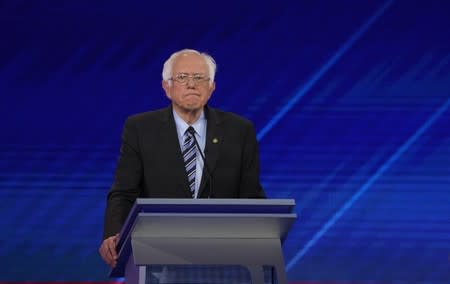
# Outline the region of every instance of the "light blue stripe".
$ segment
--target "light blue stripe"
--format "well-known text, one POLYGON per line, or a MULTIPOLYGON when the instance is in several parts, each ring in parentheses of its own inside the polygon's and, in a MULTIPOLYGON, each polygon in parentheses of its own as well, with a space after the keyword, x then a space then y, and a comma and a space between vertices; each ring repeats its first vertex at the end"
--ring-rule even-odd
POLYGON ((374 15, 367 20, 364 25, 359 28, 338 50, 306 83, 306 84, 302 86, 288 102, 283 106, 279 112, 275 114, 263 128, 259 131, 257 135, 257 139, 260 140, 276 125, 297 102, 307 93, 328 70, 336 64, 346 51, 348 51, 353 45, 373 24, 385 11, 395 0, 391 0, 386 2, 381 8, 376 11, 374 15))
POLYGON ((308 252, 311 247, 315 245, 320 238, 330 229, 349 208, 355 203, 380 176, 390 168, 392 164, 398 160, 401 155, 407 151, 410 147, 423 133, 429 129, 432 124, 450 107, 450 99, 448 99, 407 141, 371 176, 361 187, 322 227, 306 244, 289 262, 285 269, 289 270, 308 252))

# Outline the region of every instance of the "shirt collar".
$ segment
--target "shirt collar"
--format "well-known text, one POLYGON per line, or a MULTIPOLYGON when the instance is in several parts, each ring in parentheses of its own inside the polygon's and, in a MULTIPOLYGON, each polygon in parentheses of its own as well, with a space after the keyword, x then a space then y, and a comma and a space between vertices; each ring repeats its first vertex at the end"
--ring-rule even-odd
POLYGON ((206 126, 205 121, 205 114, 203 108, 202 110, 198 120, 191 125, 187 124, 178 114, 173 108, 172 110, 173 114, 179 136, 180 137, 182 137, 185 133, 189 126, 193 127, 197 135, 200 137, 205 133, 204 130, 206 126))

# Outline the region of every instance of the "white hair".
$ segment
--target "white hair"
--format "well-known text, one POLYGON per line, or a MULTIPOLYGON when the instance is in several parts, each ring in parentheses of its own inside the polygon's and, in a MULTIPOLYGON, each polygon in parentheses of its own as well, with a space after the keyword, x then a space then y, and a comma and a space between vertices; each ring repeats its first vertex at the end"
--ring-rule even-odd
POLYGON ((214 81, 216 69, 216 65, 215 61, 211 56, 206 53, 200 52, 196 50, 192 49, 183 49, 172 54, 165 62, 163 66, 162 77, 163 80, 168 82, 170 86, 171 85, 171 81, 169 80, 172 76, 173 63, 177 57, 183 54, 189 53, 194 54, 196 54, 204 58, 205 62, 207 65, 209 73, 209 80, 210 86, 214 81))

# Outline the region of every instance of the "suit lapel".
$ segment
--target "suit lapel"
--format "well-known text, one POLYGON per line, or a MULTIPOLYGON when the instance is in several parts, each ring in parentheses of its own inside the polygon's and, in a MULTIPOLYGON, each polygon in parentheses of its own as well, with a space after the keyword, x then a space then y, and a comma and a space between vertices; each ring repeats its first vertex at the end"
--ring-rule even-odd
POLYGON ((167 150, 166 155, 166 163, 172 161, 173 168, 172 170, 174 187, 175 185, 181 193, 182 191, 185 198, 191 198, 191 193, 189 189, 188 181, 184 166, 184 162, 182 158, 182 155, 178 139, 176 125, 174 120, 172 111, 172 107, 168 107, 163 113, 162 117, 162 121, 160 134, 162 147, 167 150))
MULTIPOLYGON (((213 175, 217 160, 219 156, 222 139, 223 134, 221 130, 218 126, 220 122, 215 111, 209 107, 205 107, 205 113, 207 120, 207 128, 205 148, 205 155, 206 163, 210 171, 211 176, 213 175)), ((207 189, 206 186, 211 183, 207 181, 212 177, 209 177, 208 171, 206 166, 204 166, 202 176, 202 178, 198 194, 200 198, 205 190, 209 194, 209 185, 207 189)))

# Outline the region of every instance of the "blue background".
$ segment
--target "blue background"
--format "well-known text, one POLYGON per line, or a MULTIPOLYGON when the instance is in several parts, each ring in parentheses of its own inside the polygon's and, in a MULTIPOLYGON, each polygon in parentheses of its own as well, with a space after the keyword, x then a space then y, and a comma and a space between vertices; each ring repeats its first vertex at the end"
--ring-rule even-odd
POLYGON ((217 87, 209 105, 245 116, 254 122, 260 144, 262 182, 269 198, 296 198, 300 217, 285 243, 286 268, 291 281, 345 281, 363 283, 450 283, 450 1, 238 1, 63 1, 8 1, 0 1, 0 229, 0 281, 105 281, 108 270, 97 254, 102 232, 105 197, 111 183, 119 150, 122 125, 128 115, 169 105, 161 88, 162 64, 171 53, 183 48, 193 48, 210 53, 218 62, 217 87))

